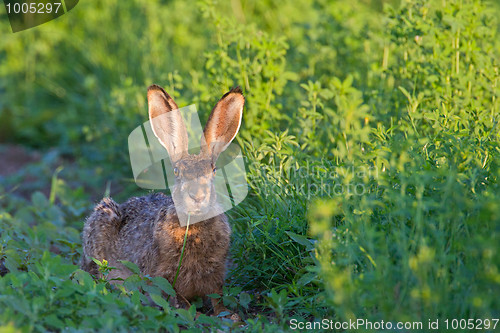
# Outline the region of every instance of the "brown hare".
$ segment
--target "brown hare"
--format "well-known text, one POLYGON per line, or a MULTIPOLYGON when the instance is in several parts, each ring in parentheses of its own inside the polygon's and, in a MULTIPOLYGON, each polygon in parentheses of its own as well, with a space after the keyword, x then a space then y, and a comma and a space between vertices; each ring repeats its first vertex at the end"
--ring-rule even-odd
MULTIPOLYGON (((135 263, 144 275, 165 277, 172 284, 178 265, 186 228, 181 226, 180 219, 189 214, 194 217, 202 216, 209 210, 221 213, 203 221, 190 225, 183 260, 175 287, 180 302, 200 296, 207 300, 207 295, 216 293, 221 295, 225 277, 225 264, 230 242, 231 230, 226 216, 218 206, 214 187, 215 163, 220 154, 226 149, 236 135, 240 127, 245 99, 239 87, 233 89, 224 95, 213 108, 203 132, 199 155, 189 155, 187 131, 175 101, 159 86, 153 85, 148 88, 147 94, 150 120, 153 132, 160 142, 167 150, 174 170, 175 184, 171 190, 172 197, 157 193, 142 197, 134 197, 121 204, 117 204, 110 198, 104 198, 96 207, 85 223, 82 235, 83 253, 81 266, 83 270, 95 275, 99 274, 98 267, 91 259, 106 260, 116 268, 109 273, 108 279, 126 278, 132 273, 119 262, 123 260, 135 263)), ((219 313, 225 308, 212 298, 215 315, 219 313)))

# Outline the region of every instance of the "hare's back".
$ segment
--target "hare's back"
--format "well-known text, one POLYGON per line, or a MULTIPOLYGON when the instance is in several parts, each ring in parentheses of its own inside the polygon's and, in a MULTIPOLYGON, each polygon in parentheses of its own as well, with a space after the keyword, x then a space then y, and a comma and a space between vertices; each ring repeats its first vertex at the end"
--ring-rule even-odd
POLYGON ((149 222, 153 223, 159 210, 164 207, 168 207, 173 205, 172 198, 162 193, 154 193, 150 195, 141 197, 132 197, 120 205, 120 209, 125 223, 126 225, 135 224, 143 222, 149 222))
POLYGON ((134 197, 119 205, 123 220, 122 228, 119 233, 120 245, 132 248, 136 248, 152 241, 155 222, 159 211, 163 208, 166 208, 174 204, 171 198, 162 193, 156 193, 142 197, 134 197))

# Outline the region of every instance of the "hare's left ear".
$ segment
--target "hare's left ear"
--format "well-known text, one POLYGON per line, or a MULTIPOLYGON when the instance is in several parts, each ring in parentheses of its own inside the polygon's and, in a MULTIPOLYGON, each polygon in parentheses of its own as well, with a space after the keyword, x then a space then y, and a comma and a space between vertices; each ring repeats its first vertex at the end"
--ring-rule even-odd
POLYGON ((235 137, 240 127, 242 118, 242 113, 245 100, 240 87, 236 87, 224 95, 218 102, 213 109, 210 115, 204 130, 204 136, 206 143, 205 148, 215 161, 219 156, 229 145, 235 137))
POLYGON ((164 89, 157 85, 151 85, 148 89, 147 95, 150 121, 153 132, 160 142, 167 150, 172 163, 174 164, 188 153, 188 140, 186 128, 179 111, 177 105, 164 89))

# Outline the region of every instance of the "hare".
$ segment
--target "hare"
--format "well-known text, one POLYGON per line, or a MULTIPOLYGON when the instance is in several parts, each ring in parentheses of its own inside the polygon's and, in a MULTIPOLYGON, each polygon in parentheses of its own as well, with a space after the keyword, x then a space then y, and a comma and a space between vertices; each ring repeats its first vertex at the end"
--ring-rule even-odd
MULTIPOLYGON (((151 85, 147 94, 150 122, 155 135, 168 152, 174 170, 175 184, 171 192, 173 197, 158 193, 143 197, 134 197, 121 204, 117 204, 110 198, 105 198, 95 207, 93 212, 85 222, 82 235, 83 252, 81 265, 82 269, 94 275, 98 274, 98 267, 91 259, 107 260, 110 266, 117 267, 108 274, 108 279, 125 278, 132 273, 119 262, 125 260, 135 263, 144 275, 164 277, 173 284, 182 249, 186 228, 181 226, 180 219, 189 214, 194 217, 203 215, 208 210, 214 210, 221 213, 190 226, 185 247, 184 256, 175 288, 179 301, 192 299, 199 296, 207 300, 209 294, 221 294, 225 277, 225 264, 230 242, 231 231, 227 217, 218 206, 214 189, 215 163, 218 157, 228 146, 235 137, 240 127, 245 99, 240 88, 234 88, 223 96, 213 108, 203 132, 200 153, 196 155, 188 154, 187 131, 174 100, 159 85, 151 85)), ((215 314, 224 310, 223 305, 211 298, 215 314)))

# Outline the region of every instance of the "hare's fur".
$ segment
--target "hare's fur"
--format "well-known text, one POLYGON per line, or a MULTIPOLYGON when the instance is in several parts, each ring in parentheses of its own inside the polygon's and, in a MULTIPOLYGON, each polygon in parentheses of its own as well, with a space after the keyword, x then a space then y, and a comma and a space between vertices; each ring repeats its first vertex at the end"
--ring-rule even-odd
MULTIPOLYGON (((240 121, 244 100, 240 90, 233 90, 221 99, 212 112, 204 131, 207 143, 198 156, 187 154, 187 143, 178 143, 175 137, 175 147, 167 136, 155 133, 168 151, 173 165, 179 168, 179 174, 191 179, 202 179, 194 188, 186 182, 183 176, 178 177, 172 194, 181 204, 175 206, 172 198, 161 193, 157 193, 142 197, 134 197, 119 205, 110 198, 104 198, 96 207, 85 223, 82 235, 83 252, 81 268, 94 275, 99 275, 98 267, 92 259, 107 260, 110 266, 117 267, 108 274, 108 280, 125 279, 132 273, 119 261, 124 260, 135 263, 144 275, 164 277, 172 283, 177 270, 186 228, 180 225, 177 209, 191 209, 204 210, 203 204, 218 211, 213 184, 213 169, 218 156, 235 136, 239 128, 236 118, 240 121), (196 166, 196 175, 190 174, 187 166, 196 166), (226 119, 233 120, 233 125, 220 126, 226 119), (179 154, 179 146, 184 149, 179 154), (210 117, 218 120, 211 122, 210 117), (186 191, 191 196, 186 198, 186 191)), ((198 296, 206 298, 208 294, 221 294, 225 276, 225 264, 230 242, 231 231, 226 215, 222 213, 203 221, 190 225, 186 242, 184 256, 175 288, 177 294, 180 298, 188 301, 198 296)), ((164 90, 157 86, 152 86, 148 91, 150 117, 154 119, 154 113, 176 110, 177 106, 164 90)), ((169 128, 179 126, 173 129, 181 132, 180 136, 185 135, 182 120, 178 122, 174 119, 173 124, 167 124, 169 128)), ((213 299, 215 313, 222 311, 223 307, 213 299)), ((158 127, 157 132, 163 130, 158 127)))
MULTIPOLYGON (((98 276, 98 266, 89 258, 108 259, 109 265, 117 268, 109 273, 108 279, 125 278, 131 274, 118 260, 126 260, 136 263, 143 274, 165 277, 168 281, 173 282, 180 256, 185 233, 185 227, 180 227, 171 197, 157 193, 146 197, 135 197, 118 206, 111 198, 104 198, 96 207, 93 213, 87 220, 83 231, 84 249, 82 269, 98 276)), ((215 293, 221 294, 225 273, 225 262, 229 246, 231 229, 224 214, 202 222, 194 224, 189 227, 184 257, 175 287, 177 293, 190 300, 197 296, 203 296, 215 293)))

